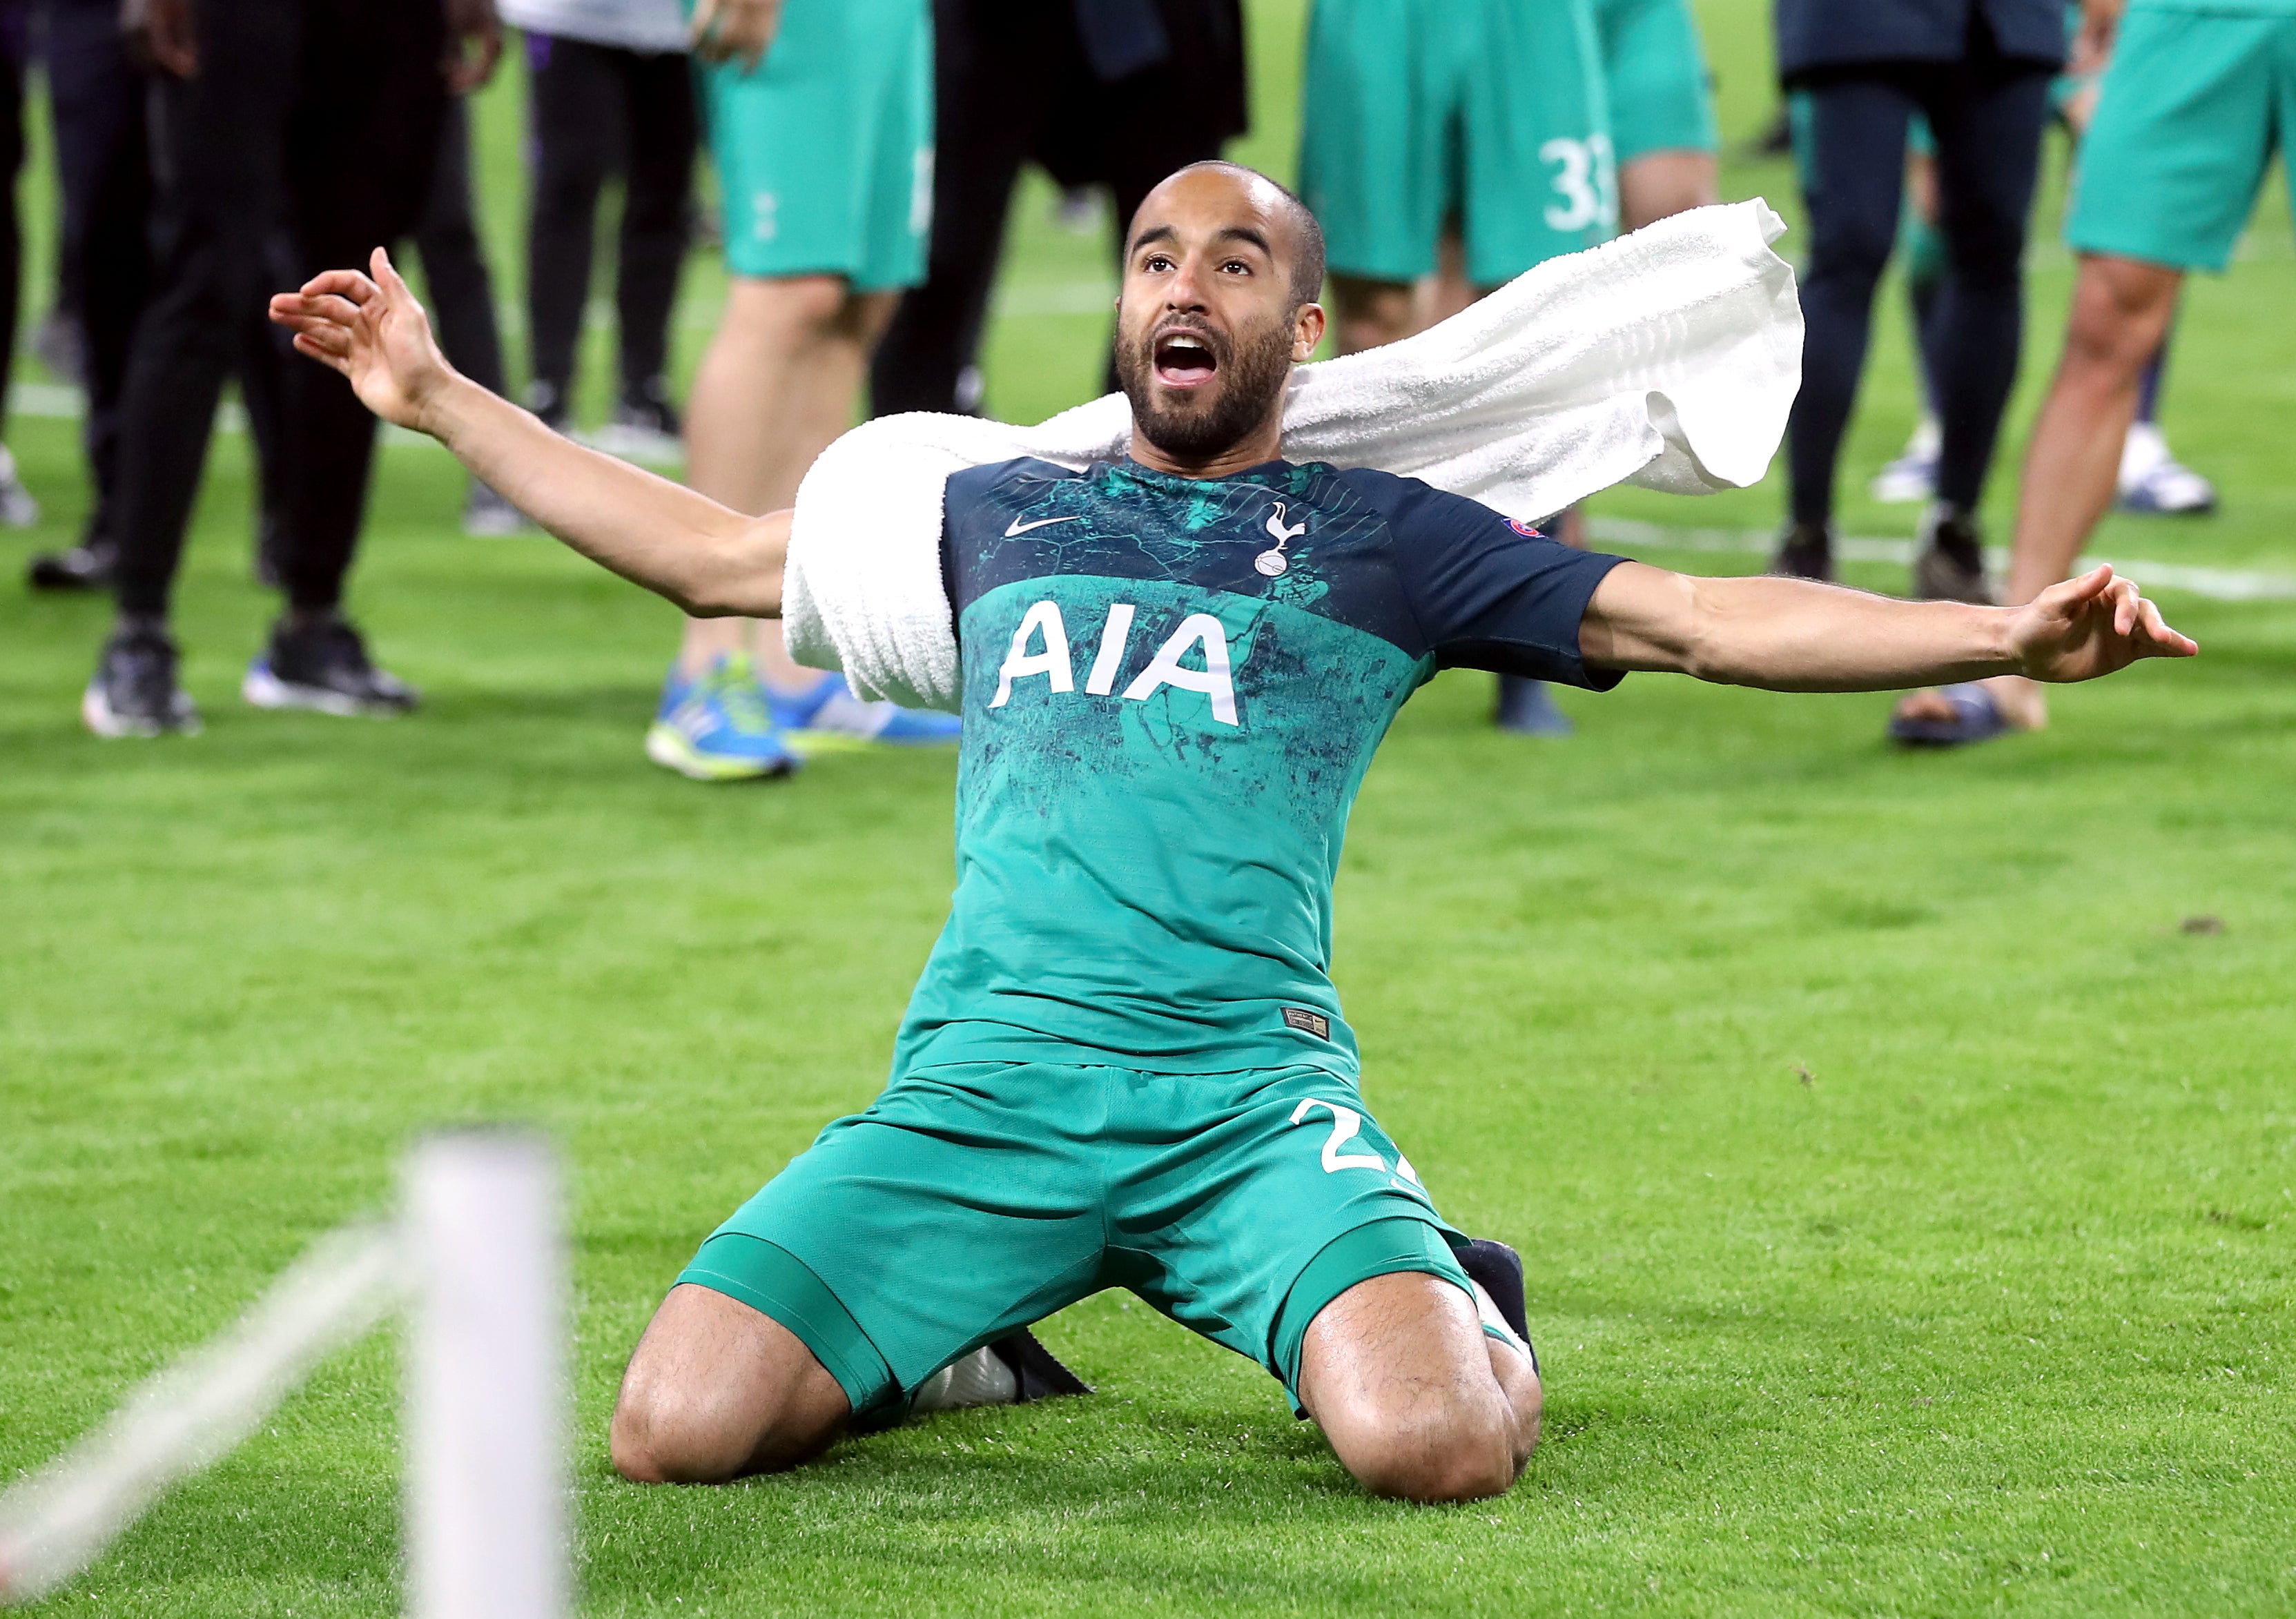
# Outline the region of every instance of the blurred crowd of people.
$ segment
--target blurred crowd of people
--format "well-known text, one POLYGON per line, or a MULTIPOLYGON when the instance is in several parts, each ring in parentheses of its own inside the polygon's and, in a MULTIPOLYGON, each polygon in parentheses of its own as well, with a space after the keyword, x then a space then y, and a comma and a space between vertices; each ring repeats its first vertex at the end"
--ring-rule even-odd
MULTIPOLYGON (((340 608, 365 503, 375 432, 340 377, 291 356, 262 318, 266 294, 412 241, 454 364, 496 392, 511 387, 474 200, 469 95, 494 73, 508 27, 522 36, 531 204, 524 223, 528 407, 571 432, 602 195, 617 183, 614 403, 590 442, 635 459, 682 465, 693 487, 742 511, 788 506, 808 465, 859 410, 980 410, 980 351, 1017 175, 1033 161, 1069 192, 1104 191, 1115 239, 1150 186, 1247 128, 1246 27, 1237 0, 0 0, 0 169, 21 166, 26 66, 45 70, 62 217, 57 289, 40 349, 82 388, 93 509, 78 546, 32 561, 35 588, 111 591, 119 608, 82 703, 87 726, 104 737, 195 732, 168 624, 172 588, 222 389, 236 381, 261 465, 258 568, 284 604, 241 687, 248 702, 349 715, 404 713, 416 693, 375 661, 340 608), (671 385, 672 331, 703 152, 713 168, 729 295, 682 409, 671 385)), ((1874 492, 1926 503, 1911 588, 1923 597, 1992 599, 1978 513, 2020 355, 2024 249, 2046 129, 2054 117, 2083 142, 2069 234, 2083 258, 2066 358, 2030 454, 2009 599, 2024 600, 2063 572, 2103 511, 2204 511, 2215 492, 2169 454, 2155 413, 2179 275, 2222 265, 2296 100, 2296 0, 1777 0, 1777 62, 1807 211, 1805 382, 1789 429, 1787 514, 1773 569, 1832 578, 1837 464, 1863 370, 1875 288, 1896 254, 1914 300, 1924 423, 1874 492)), ((1405 338, 1541 262, 1718 199, 1712 81, 1689 0, 1314 0, 1306 42, 1300 189, 1328 233, 1332 332, 1342 353, 1405 338)), ((956 719, 860 699, 841 678, 795 666, 773 623, 687 622, 644 746, 656 764, 704 781, 785 775, 816 745, 950 741, 956 719)), ((1998 683, 1908 696, 1891 724, 1904 741, 1965 742, 2041 721, 2037 691, 1998 683)), ((1569 730, 1537 682, 1503 681, 1496 722, 1529 734, 1569 730)), ((472 534, 512 533, 521 517, 481 484, 463 514, 472 534)), ((0 210, 0 307, 15 310, 20 252, 12 210, 0 210)), ((29 521, 33 503, 0 449, 0 520, 29 521)))

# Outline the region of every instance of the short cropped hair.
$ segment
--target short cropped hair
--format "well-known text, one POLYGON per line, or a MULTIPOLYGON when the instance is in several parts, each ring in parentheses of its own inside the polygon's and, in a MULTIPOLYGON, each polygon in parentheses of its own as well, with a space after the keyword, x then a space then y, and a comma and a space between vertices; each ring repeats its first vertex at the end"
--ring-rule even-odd
POLYGON ((1326 273, 1326 249, 1324 233, 1318 219, 1296 193, 1261 171, 1223 159, 1210 159, 1186 165, 1176 174, 1203 168, 1217 169, 1265 182, 1281 195, 1294 229, 1297 254, 1289 277, 1292 310, 1320 298, 1326 273))

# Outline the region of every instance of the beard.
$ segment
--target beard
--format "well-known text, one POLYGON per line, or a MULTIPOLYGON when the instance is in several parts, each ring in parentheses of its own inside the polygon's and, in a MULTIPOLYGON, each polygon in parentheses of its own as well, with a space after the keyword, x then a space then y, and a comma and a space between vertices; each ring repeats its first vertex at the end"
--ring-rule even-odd
POLYGON ((1154 368, 1155 329, 1117 347, 1116 365, 1119 384, 1130 404, 1135 427, 1149 443, 1177 462, 1208 461, 1242 442, 1264 422, 1287 385, 1292 366, 1292 328, 1288 321, 1244 334, 1233 345, 1203 328, 1184 327, 1212 348, 1217 364, 1216 379, 1205 388, 1182 396, 1177 405, 1159 401, 1154 368))

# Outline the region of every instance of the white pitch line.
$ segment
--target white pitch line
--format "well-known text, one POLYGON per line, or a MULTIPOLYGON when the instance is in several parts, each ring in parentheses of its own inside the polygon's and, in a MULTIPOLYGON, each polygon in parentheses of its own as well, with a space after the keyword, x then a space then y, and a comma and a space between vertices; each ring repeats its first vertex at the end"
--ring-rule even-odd
MULTIPOLYGON (((2144 560, 2111 561, 2115 570, 2150 588, 2183 592, 2228 601, 2296 600, 2296 574, 2234 569, 2144 560)), ((1767 554, 1777 543, 1770 531, 1673 527, 1628 519, 1590 518, 1587 526, 1590 539, 1623 550, 1667 550, 1735 554, 1767 554)), ((1916 549, 1912 541, 1850 536, 1837 541, 1836 554, 1844 560, 1909 565, 1916 549)), ((1997 572, 2005 572, 2011 553, 1997 547, 1987 552, 1988 565, 1997 572)), ((2109 559, 2090 556, 2081 559, 2080 568, 2092 568, 2109 559)))

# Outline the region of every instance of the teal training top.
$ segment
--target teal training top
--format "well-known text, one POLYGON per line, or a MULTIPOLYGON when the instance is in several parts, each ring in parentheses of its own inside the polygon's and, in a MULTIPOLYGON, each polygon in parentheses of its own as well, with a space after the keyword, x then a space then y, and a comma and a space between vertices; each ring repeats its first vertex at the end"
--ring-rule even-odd
POLYGON ((1589 596, 1618 558, 1574 551, 1472 501, 1386 473, 1273 462, 1221 480, 1185 480, 1125 462, 1072 470, 1028 459, 965 471, 949 480, 943 558, 962 650, 964 737, 957 789, 955 889, 951 915, 914 994, 898 1043, 894 1072, 964 1060, 1074 1061, 1165 1072, 1219 1072, 1307 1063, 1354 1077, 1357 1053, 1330 981, 1332 890, 1349 808, 1374 752, 1406 697, 1440 667, 1466 665, 1605 689, 1620 678, 1583 666, 1578 631, 1589 596))

